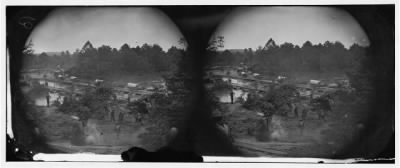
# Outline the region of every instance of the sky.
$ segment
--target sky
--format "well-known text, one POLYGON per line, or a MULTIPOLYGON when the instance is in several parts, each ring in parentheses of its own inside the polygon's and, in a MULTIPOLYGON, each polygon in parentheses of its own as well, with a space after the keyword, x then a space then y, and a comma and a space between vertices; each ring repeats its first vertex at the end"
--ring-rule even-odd
POLYGON ((268 39, 272 38, 278 45, 287 42, 302 46, 304 42, 309 41, 314 44, 323 43, 326 41, 339 41, 347 48, 355 43, 365 46, 369 46, 369 40, 364 31, 355 19, 348 13, 342 10, 330 7, 308 7, 288 6, 286 7, 242 7, 234 10, 224 21, 217 30, 214 36, 224 36, 224 49, 236 49, 251 48, 255 49, 259 46, 264 46, 268 39))
POLYGON ((129 44, 131 47, 144 44, 144 43, 160 45, 164 50, 168 50, 171 46, 175 46, 179 47, 178 40, 183 37, 178 29, 170 19, 162 12, 156 9, 133 7, 109 7, 105 8, 99 7, 82 7, 78 8, 62 8, 54 11, 42 22, 35 28, 30 37, 32 39, 33 47, 35 53, 48 52, 58 52, 68 50, 73 53, 77 48, 81 49, 85 42, 89 40, 95 48, 103 45, 107 45, 119 49, 125 43, 129 44))

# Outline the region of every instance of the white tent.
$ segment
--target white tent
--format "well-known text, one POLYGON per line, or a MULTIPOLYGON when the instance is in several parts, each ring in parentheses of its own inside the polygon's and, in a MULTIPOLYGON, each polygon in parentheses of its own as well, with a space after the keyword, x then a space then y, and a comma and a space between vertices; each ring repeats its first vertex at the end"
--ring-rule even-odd
POLYGON ((136 83, 127 83, 127 86, 130 87, 137 87, 139 85, 136 83))
POLYGON ((316 85, 320 84, 321 81, 317 80, 310 80, 310 84, 316 84, 316 85))

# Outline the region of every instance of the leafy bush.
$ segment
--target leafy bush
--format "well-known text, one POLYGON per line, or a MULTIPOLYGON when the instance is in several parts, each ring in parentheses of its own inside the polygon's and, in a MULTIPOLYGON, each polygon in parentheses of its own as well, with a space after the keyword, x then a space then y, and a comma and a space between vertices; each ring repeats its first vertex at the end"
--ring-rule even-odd
POLYGON ((155 147, 160 147, 164 145, 165 141, 164 137, 168 134, 169 129, 172 127, 178 127, 182 125, 184 119, 186 119, 184 108, 184 100, 178 98, 173 95, 154 95, 149 97, 150 101, 154 102, 151 107, 147 123, 150 123, 150 127, 148 128, 148 132, 142 134, 138 137, 142 138, 142 142, 147 149, 152 149, 155 147))
POLYGON ((284 111, 287 104, 291 102, 294 97, 296 97, 297 92, 295 87, 292 85, 282 85, 282 86, 275 88, 272 89, 268 92, 260 93, 258 94, 254 93, 250 93, 246 101, 243 105, 243 107, 249 110, 254 110, 263 112, 265 116, 271 116, 274 114, 278 114, 278 112, 284 111))
MULTIPOLYGON (((147 123, 151 124, 148 129, 149 131, 140 135, 142 139, 142 144, 148 149, 154 149, 154 147, 162 147, 159 145, 164 145, 165 141, 164 137, 168 134, 170 128, 173 127, 180 129, 184 126, 184 122, 186 118, 187 111, 185 110, 192 105, 190 100, 190 96, 189 92, 191 85, 191 78, 183 73, 177 73, 170 76, 164 76, 168 90, 172 92, 171 94, 162 94, 156 93, 144 98, 146 101, 151 102, 151 107, 149 110, 149 115, 147 123)), ((140 104, 145 100, 140 100, 136 104, 140 104)))
POLYGON ((80 100, 75 100, 68 98, 64 98, 64 103, 60 106, 58 110, 63 113, 71 115, 75 115, 79 117, 82 122, 86 122, 89 118, 102 118, 106 115, 107 115, 106 107, 111 106, 111 102, 112 92, 111 88, 104 87, 100 87, 93 91, 88 91, 84 94, 80 100))

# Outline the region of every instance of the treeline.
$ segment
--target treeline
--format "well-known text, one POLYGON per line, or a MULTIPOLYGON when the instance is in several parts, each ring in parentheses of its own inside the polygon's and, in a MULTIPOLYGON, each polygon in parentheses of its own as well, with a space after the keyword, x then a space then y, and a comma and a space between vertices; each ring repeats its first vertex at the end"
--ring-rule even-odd
POLYGON ((298 72, 318 72, 322 73, 329 72, 337 72, 341 73, 349 71, 360 63, 360 59, 364 58, 367 47, 360 46, 356 44, 352 45, 349 49, 345 48, 343 44, 339 42, 330 42, 328 41, 323 44, 317 44, 315 45, 308 41, 304 43, 301 47, 290 43, 285 43, 281 45, 277 46, 271 38, 264 47, 258 47, 255 51, 250 48, 234 51, 233 50, 215 51, 211 54, 209 59, 211 65, 238 65, 243 62, 251 67, 254 71, 263 72, 285 73, 298 72))
POLYGON ((88 41, 81 50, 76 50, 74 53, 64 52, 57 56, 50 56, 44 53, 31 57, 25 57, 27 62, 27 67, 46 68, 52 68, 60 65, 66 69, 70 69, 67 71, 72 74, 83 76, 95 76, 114 73, 127 73, 150 72, 165 72, 172 71, 177 68, 178 61, 182 57, 184 50, 178 48, 173 46, 166 51, 163 50, 159 45, 155 44, 153 45, 145 44, 141 46, 131 47, 127 44, 122 45, 119 49, 104 45, 95 49, 88 41))
POLYGON ((47 53, 43 52, 39 54, 35 54, 33 49, 32 48, 33 44, 30 42, 26 47, 24 51, 23 52, 24 55, 23 60, 24 65, 23 66, 24 69, 34 69, 51 68, 55 68, 58 66, 56 65, 61 65, 65 68, 69 68, 72 67, 79 53, 79 50, 77 50, 73 53, 72 54, 68 51, 63 51, 59 53, 47 53))

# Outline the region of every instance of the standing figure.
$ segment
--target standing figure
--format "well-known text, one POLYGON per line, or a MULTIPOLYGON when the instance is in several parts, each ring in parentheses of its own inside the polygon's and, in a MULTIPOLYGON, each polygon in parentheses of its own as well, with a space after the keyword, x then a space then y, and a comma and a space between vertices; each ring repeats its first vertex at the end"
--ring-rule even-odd
POLYGON ((295 118, 298 118, 299 116, 299 110, 300 112, 299 104, 295 104, 294 112, 295 118))
POLYGON ((301 117, 300 117, 298 126, 300 130, 300 135, 303 135, 304 125, 305 127, 305 122, 307 118, 308 112, 308 106, 307 108, 306 104, 300 103, 298 103, 296 107, 295 112, 296 117, 298 117, 299 113, 301 113, 301 117))
POLYGON ((124 115, 123 112, 121 112, 119 113, 118 122, 121 123, 123 122, 124 115))
POLYGON ((307 120, 306 119, 308 115, 308 106, 304 103, 299 104, 301 105, 301 117, 303 120, 307 120))
POLYGON ((231 104, 235 103, 234 102, 234 94, 233 89, 231 89, 230 94, 231 104))
POLYGON ((129 93, 128 92, 127 102, 129 103, 131 98, 129 93))
POLYGON ((298 126, 300 131, 300 135, 303 135, 304 128, 304 124, 305 124, 303 119, 301 119, 303 118, 299 119, 299 123, 298 126))
POLYGON ((49 91, 46 96, 47 107, 51 106, 50 105, 50 96, 49 91))
POLYGON ((114 127, 118 140, 119 138, 119 137, 121 130, 121 126, 118 122, 115 126, 115 129, 114 127))
POLYGON ((101 114, 104 114, 100 117, 103 119, 106 118, 107 115, 110 110, 109 109, 107 104, 106 103, 103 107, 103 111, 105 111, 101 114))
POLYGON ((118 100, 117 99, 117 95, 115 94, 112 95, 114 101, 118 100))
POLYGON ((110 115, 110 120, 114 122, 115 122, 115 113, 114 109, 112 109, 110 115))
POLYGON ((296 117, 297 119, 298 115, 296 111, 296 103, 292 102, 288 105, 290 106, 291 114, 295 115, 293 116, 296 117))

